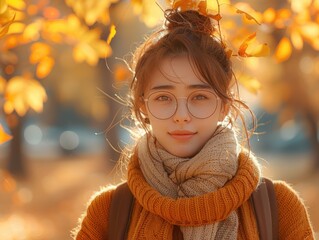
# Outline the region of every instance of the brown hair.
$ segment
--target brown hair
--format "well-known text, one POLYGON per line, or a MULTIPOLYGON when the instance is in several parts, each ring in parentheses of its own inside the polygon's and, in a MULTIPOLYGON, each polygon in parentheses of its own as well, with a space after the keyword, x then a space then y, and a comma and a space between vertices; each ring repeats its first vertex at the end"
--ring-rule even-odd
POLYGON ((193 67, 200 75, 199 79, 203 79, 211 86, 222 101, 223 106, 229 105, 229 123, 233 126, 235 121, 239 116, 242 122, 248 145, 248 139, 250 135, 247 129, 242 109, 248 110, 252 118, 253 130, 255 126, 255 118, 252 112, 246 104, 237 98, 238 92, 237 80, 233 73, 231 62, 225 51, 223 45, 215 35, 215 30, 210 18, 192 10, 182 12, 175 10, 167 10, 165 13, 165 21, 164 28, 157 31, 150 36, 137 50, 134 55, 133 62, 134 76, 130 88, 130 101, 134 118, 141 127, 148 131, 148 127, 142 114, 140 108, 143 103, 142 96, 153 71, 164 58, 184 55, 188 57, 193 67), (236 86, 235 91, 236 95, 232 92, 233 86, 236 86))

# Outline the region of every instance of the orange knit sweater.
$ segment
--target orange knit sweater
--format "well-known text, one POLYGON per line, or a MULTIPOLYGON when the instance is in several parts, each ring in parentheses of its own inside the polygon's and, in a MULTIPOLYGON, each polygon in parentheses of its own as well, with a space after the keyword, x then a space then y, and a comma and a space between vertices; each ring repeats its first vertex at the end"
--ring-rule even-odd
MULTIPOLYGON (((133 194, 136 199, 133 210, 128 239, 173 239, 173 233, 174 225, 194 226, 205 224, 210 224, 216 221, 220 221, 226 218, 230 212, 237 211, 239 220, 238 239, 258 239, 258 232, 254 214, 248 199, 257 186, 259 178, 259 173, 251 159, 248 159, 245 154, 241 153, 239 157, 239 167, 235 177, 222 188, 212 193, 190 198, 181 198, 176 200, 163 196, 148 185, 139 167, 137 158, 133 156, 130 162, 128 172, 128 184, 133 194)), ((278 206, 279 235, 280 239, 291 239, 295 240, 304 239, 314 239, 310 221, 304 205, 294 190, 285 183, 281 181, 275 181, 274 184, 278 206)), ((109 189, 100 192, 91 202, 83 219, 81 224, 77 230, 76 239, 80 240, 97 239, 107 239, 108 225, 108 217, 110 202, 112 198, 113 190, 109 189)))

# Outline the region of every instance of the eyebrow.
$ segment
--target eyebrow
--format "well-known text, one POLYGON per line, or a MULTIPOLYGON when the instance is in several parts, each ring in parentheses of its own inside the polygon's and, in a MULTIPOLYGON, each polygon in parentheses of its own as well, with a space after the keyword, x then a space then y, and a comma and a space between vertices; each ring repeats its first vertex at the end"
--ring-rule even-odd
MULTIPOLYGON (((212 87, 210 85, 206 84, 195 84, 191 85, 189 85, 188 84, 187 89, 212 89, 212 87)), ((151 90, 171 90, 177 88, 173 85, 158 85, 160 86, 155 86, 150 89, 151 90)))

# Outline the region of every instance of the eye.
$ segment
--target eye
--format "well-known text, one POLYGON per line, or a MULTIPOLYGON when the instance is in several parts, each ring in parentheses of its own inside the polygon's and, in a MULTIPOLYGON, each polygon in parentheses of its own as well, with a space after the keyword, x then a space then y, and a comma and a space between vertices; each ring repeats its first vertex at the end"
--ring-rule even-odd
POLYGON ((205 100, 209 99, 207 95, 201 93, 194 95, 192 98, 192 100, 200 101, 201 100, 205 100))
POLYGON ((159 96, 158 96, 154 99, 157 101, 164 101, 162 102, 166 101, 170 101, 171 99, 171 97, 167 95, 161 95, 159 96))
POLYGON ((150 101, 160 103, 168 103, 174 101, 174 95, 173 97, 170 93, 162 92, 157 92, 152 94, 151 94, 149 98, 150 101))

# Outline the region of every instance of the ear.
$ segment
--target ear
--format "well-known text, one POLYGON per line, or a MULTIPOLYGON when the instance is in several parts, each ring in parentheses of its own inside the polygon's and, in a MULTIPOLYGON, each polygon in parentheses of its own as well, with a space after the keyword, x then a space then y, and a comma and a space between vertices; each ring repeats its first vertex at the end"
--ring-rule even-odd
POLYGON ((144 103, 140 105, 142 106, 139 107, 139 109, 143 116, 148 117, 147 108, 146 110, 146 106, 144 103))
POLYGON ((225 118, 228 114, 230 109, 230 104, 228 103, 224 104, 221 106, 221 112, 220 110, 218 121, 223 122, 225 118))

